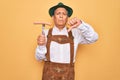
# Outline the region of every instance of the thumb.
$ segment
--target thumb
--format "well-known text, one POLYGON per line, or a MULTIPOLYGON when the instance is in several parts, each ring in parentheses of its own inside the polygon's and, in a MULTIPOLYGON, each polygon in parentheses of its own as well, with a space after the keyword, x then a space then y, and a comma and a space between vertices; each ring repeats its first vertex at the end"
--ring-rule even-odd
POLYGON ((72 28, 71 26, 68 30, 69 33, 72 29, 72 28))
POLYGON ((76 24, 72 26, 68 29, 68 33, 70 31, 78 25, 76 24))

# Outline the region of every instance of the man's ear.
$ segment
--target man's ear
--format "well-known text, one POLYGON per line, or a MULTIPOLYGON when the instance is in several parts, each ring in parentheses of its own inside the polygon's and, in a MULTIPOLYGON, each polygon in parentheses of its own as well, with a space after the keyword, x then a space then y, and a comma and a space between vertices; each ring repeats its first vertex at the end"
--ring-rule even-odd
POLYGON ((52 16, 53 21, 54 20, 54 16, 52 16))

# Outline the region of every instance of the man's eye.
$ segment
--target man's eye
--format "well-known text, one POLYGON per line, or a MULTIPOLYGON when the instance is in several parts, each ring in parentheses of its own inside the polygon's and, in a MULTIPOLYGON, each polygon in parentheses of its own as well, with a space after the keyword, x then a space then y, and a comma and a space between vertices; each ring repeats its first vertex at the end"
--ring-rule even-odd
POLYGON ((56 15, 60 15, 60 13, 56 13, 56 15))
POLYGON ((65 13, 63 13, 63 15, 68 15, 65 13))
POLYGON ((59 15, 63 14, 61 15, 67 15, 67 13, 61 13, 59 12, 54 14, 59 15))

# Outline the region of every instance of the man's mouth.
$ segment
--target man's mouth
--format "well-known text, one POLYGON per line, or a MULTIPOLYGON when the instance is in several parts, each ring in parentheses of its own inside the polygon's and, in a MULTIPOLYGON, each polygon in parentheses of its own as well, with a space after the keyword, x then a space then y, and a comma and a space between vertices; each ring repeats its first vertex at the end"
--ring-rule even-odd
POLYGON ((62 21, 64 20, 60 20, 58 21, 62 21))

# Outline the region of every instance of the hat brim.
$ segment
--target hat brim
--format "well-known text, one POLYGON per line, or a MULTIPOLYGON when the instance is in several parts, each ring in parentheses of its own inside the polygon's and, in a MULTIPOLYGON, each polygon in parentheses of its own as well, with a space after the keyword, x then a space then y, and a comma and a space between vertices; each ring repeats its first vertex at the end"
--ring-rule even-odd
POLYGON ((71 16, 73 12, 72 8, 68 7, 70 6, 62 5, 58 5, 51 7, 49 10, 49 15, 52 17, 54 14, 54 12, 56 9, 61 7, 66 9, 68 13, 68 17, 70 17, 71 16))

